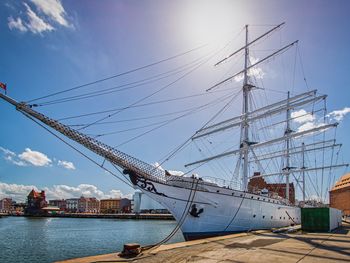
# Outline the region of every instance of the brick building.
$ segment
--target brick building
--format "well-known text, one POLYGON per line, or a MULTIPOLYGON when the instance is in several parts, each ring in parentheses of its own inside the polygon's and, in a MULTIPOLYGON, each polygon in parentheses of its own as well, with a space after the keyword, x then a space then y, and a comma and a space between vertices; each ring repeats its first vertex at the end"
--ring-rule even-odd
POLYGON ((338 182, 337 182, 329 193, 330 197, 330 207, 335 208, 342 210, 344 215, 350 216, 350 173, 343 175, 338 182))
MULTIPOLYGON (((266 189, 269 191, 269 195, 272 196, 275 194, 283 198, 286 198, 286 184, 280 183, 270 183, 272 184, 267 183, 263 177, 259 177, 260 173, 259 172, 255 172, 253 176, 248 183, 248 191, 254 193, 260 193, 261 190, 266 189)), ((295 191, 294 184, 290 182, 289 187, 289 200, 291 204, 295 204, 295 191)))
POLYGON ((5 198, 0 200, 0 212, 4 213, 8 213, 12 212, 13 208, 13 202, 11 198, 5 198))
POLYGON ((103 213, 111 213, 111 214, 115 213, 119 213, 121 209, 120 208, 120 199, 115 199, 109 198, 111 199, 104 199, 100 200, 100 212, 103 213))
POLYGON ((94 197, 87 198, 82 196, 82 197, 79 198, 78 203, 78 212, 83 213, 99 213, 100 211, 100 201, 98 200, 94 197))
POLYGON ((24 213, 33 215, 37 214, 41 214, 43 213, 42 208, 47 206, 45 191, 37 192, 33 189, 29 194, 27 197, 27 206, 24 213))

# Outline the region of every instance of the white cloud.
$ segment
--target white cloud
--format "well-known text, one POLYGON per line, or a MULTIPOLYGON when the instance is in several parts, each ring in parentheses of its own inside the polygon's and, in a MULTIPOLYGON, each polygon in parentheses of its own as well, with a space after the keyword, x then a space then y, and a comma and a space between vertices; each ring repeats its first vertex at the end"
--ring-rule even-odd
POLYGON ((325 126, 325 124, 321 122, 322 123, 318 123, 314 121, 310 121, 308 122, 307 122, 298 127, 297 133, 298 132, 300 132, 312 129, 323 126, 324 124, 325 126))
POLYGON ((1 151, 6 155, 13 156, 17 155, 15 153, 8 149, 6 149, 0 146, 0 151, 1 151))
POLYGON ((125 195, 119 190, 112 190, 106 193, 98 189, 96 186, 88 184, 81 184, 76 187, 69 186, 65 185, 55 185, 51 187, 45 187, 41 189, 37 187, 32 185, 28 185, 10 184, 0 182, 0 199, 7 197, 9 197, 16 201, 21 202, 25 201, 27 196, 32 189, 37 190, 35 191, 43 190, 45 191, 47 200, 53 199, 57 199, 78 198, 81 196, 90 197, 96 197, 97 199, 114 198, 127 198, 131 199, 132 195, 131 194, 125 195))
POLYGON ((337 110, 333 111, 326 115, 331 119, 334 119, 339 122, 342 121, 347 114, 350 113, 350 108, 348 107, 346 107, 341 110, 337 110))
POLYGON ((61 25, 66 27, 70 27, 69 23, 68 22, 65 17, 66 15, 65 9, 64 9, 60 0, 31 0, 31 2, 35 4, 38 10, 39 10, 49 17, 51 19, 61 25))
POLYGON ((37 151, 33 151, 29 148, 26 148, 24 152, 18 155, 18 157, 22 160, 35 166, 47 166, 51 164, 52 162, 46 155, 42 153, 37 151))
POLYGON ((23 23, 22 19, 18 17, 19 18, 15 19, 11 16, 9 17, 8 18, 8 25, 11 30, 16 29, 22 32, 26 32, 28 30, 26 26, 23 23))
POLYGON ((74 170, 76 169, 73 163, 68 161, 63 161, 59 160, 58 163, 58 165, 70 170, 74 170))
MULTIPOLYGON (((253 76, 258 79, 263 79, 263 78, 265 74, 261 67, 256 66, 248 70, 247 74, 249 77, 253 77, 253 76)), ((244 78, 244 74, 239 74, 233 79, 237 82, 239 82, 243 80, 244 78)), ((258 58, 250 57, 250 59, 251 65, 252 65, 258 62, 259 60, 258 58)))
POLYGON ((4 159, 11 163, 12 163, 18 166, 26 166, 27 164, 18 158, 16 154, 12 151, 4 148, 0 146, 0 151, 4 152, 3 153, 4 159))
MULTIPOLYGON (((166 171, 172 175, 183 176, 185 173, 181 171, 172 170, 168 170, 166 171)), ((163 171, 165 171, 165 169, 157 162, 153 163, 155 164, 151 164, 155 167, 163 171)))
POLYGON ((8 27, 12 30, 18 30, 21 32, 25 32, 29 31, 33 33, 42 35, 43 32, 50 32, 56 30, 55 25, 72 28, 74 29, 74 26, 67 21, 67 14, 60 0, 29 0, 25 1, 27 2, 23 2, 24 10, 15 10, 20 8, 19 6, 15 7, 11 6, 7 6, 13 11, 17 11, 19 13, 19 17, 15 18, 12 16, 8 16, 8 27))
POLYGON ((27 27, 31 32, 35 34, 37 33, 41 33, 45 31, 50 31, 54 30, 54 27, 48 23, 46 22, 41 18, 30 8, 28 4, 24 3, 25 6, 27 10, 27 14, 29 22, 28 24, 27 22, 27 27))
POLYGON ((16 201, 20 202, 24 202, 25 201, 27 196, 32 189, 38 190, 37 189, 35 186, 31 185, 27 185, 9 184, 0 182, 0 199, 7 197, 11 198, 16 201))
POLYGON ((158 162, 154 162, 156 163, 152 164, 154 167, 159 169, 163 171, 164 171, 164 169, 158 162))
POLYGON ((312 122, 316 119, 314 115, 305 111, 304 109, 300 109, 302 110, 292 112, 291 114, 291 118, 293 118, 293 121, 297 123, 302 124, 308 122, 312 122))
POLYGON ((39 167, 42 167, 49 166, 54 163, 57 163, 58 166, 61 166, 69 170, 76 170, 75 165, 71 162, 69 161, 59 160, 57 162, 56 158, 53 158, 53 162, 47 155, 38 151, 34 151, 29 148, 26 148, 25 151, 18 155, 14 152, 8 149, 6 149, 0 146, 0 150, 3 154, 3 158, 7 161, 18 166, 27 166, 31 165, 39 167))

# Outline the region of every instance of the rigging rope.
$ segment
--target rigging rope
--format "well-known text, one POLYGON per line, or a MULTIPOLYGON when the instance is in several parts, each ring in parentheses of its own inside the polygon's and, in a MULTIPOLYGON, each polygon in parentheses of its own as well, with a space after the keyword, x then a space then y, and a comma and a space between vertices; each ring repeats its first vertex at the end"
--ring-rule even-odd
MULTIPOLYGON (((127 140, 122 143, 119 144, 115 147, 119 147, 128 143, 145 135, 166 125, 175 121, 179 119, 187 116, 194 113, 194 112, 203 110, 204 109, 210 105, 214 103, 213 102, 209 102, 211 103, 208 103, 198 107, 198 108, 188 113, 186 113, 170 120, 165 122, 165 123, 158 126, 147 131, 132 138, 127 140)), ((225 100, 233 96, 233 95, 230 96, 225 98, 224 100, 225 100)), ((222 97, 218 98, 221 99, 222 97)))
MULTIPOLYGON (((203 96, 213 93, 217 91, 213 91, 212 93, 204 92, 206 93, 199 93, 185 96, 168 99, 155 101, 147 103, 140 104, 132 106, 128 106, 106 110, 88 113, 85 114, 75 115, 67 117, 59 118, 58 121, 73 119, 90 116, 101 114, 118 111, 120 110, 124 110, 128 108, 135 108, 142 107, 159 104, 175 101, 183 100, 191 98, 203 96)), ((233 90, 231 89, 224 89, 226 90, 222 90, 222 91, 233 90)), ((104 122, 100 122, 97 124, 106 123, 104 122)))
POLYGON ((44 129, 57 138, 65 144, 74 150, 87 159, 93 163, 106 171, 112 175, 116 178, 129 186, 133 188, 133 186, 128 182, 124 180, 119 177, 114 173, 108 169, 91 158, 75 147, 71 144, 55 133, 46 127, 27 113, 21 111, 21 113, 44 129))
MULTIPOLYGON (((220 52, 222 50, 218 50, 220 51, 217 51, 202 62, 198 65, 189 71, 173 81, 157 90, 146 96, 130 104, 129 106, 125 107, 125 109, 128 109, 129 107, 134 106, 147 99, 155 95, 168 88, 179 81, 186 77, 193 72, 206 63, 220 52)), ((78 130, 80 130, 85 129, 108 118, 112 117, 124 110, 124 109, 123 109, 108 115, 93 122, 88 125, 84 126, 78 130)))
POLYGON ((192 52, 200 49, 206 46, 207 45, 202 45, 200 46, 189 50, 170 57, 151 63, 137 68, 133 69, 120 73, 104 78, 94 81, 90 82, 80 85, 67 89, 57 92, 43 96, 38 98, 32 99, 26 102, 27 103, 50 97, 67 92, 74 90, 75 90, 88 86, 102 82, 125 75, 154 66, 167 61, 177 58, 192 52))
POLYGON ((45 101, 35 105, 36 107, 41 106, 53 105, 55 104, 62 103, 79 100, 91 98, 95 98, 95 97, 123 91, 132 89, 159 81, 175 75, 182 72, 187 70, 187 68, 191 68, 190 64, 198 65, 203 58, 199 58, 185 65, 179 67, 175 69, 165 72, 140 80, 128 83, 123 84, 118 86, 90 92, 73 96, 70 96, 49 101, 45 101))

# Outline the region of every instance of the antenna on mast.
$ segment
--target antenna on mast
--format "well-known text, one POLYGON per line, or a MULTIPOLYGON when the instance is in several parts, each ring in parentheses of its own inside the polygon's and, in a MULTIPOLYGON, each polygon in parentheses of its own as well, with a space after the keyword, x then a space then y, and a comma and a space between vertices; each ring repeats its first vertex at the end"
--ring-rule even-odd
POLYGON ((243 167, 243 191, 247 190, 248 169, 249 159, 248 161, 249 149, 249 137, 248 139, 249 134, 248 113, 249 109, 248 100, 249 93, 252 86, 248 82, 248 61, 249 57, 248 34, 248 25, 245 26, 246 32, 246 37, 245 54, 244 71, 243 94, 243 109, 242 113, 243 117, 242 127, 241 131, 243 132, 243 139, 240 145, 243 147, 243 160, 244 158, 243 167))

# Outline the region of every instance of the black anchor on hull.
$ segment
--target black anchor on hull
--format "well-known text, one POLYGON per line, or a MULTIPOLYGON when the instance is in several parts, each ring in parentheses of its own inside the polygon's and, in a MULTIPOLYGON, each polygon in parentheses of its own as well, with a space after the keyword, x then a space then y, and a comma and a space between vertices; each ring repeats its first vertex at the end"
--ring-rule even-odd
POLYGON ((189 211, 190 215, 192 215, 194 217, 199 217, 199 214, 203 213, 204 209, 202 208, 201 207, 198 211, 196 204, 194 204, 191 206, 191 210, 189 211))

